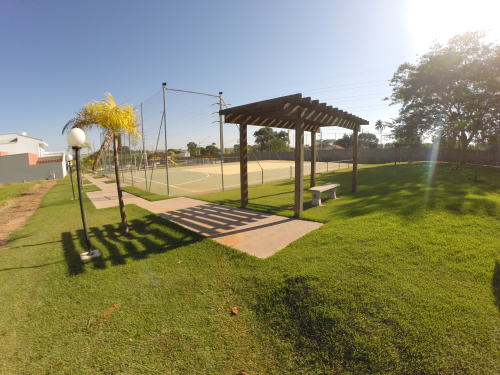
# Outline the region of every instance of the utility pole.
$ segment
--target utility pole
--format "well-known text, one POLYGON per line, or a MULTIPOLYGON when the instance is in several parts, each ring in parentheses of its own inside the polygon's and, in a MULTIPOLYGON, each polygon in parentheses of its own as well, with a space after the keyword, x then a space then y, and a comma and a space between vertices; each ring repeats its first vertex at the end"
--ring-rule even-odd
MULTIPOLYGON (((224 134, 223 121, 222 114, 219 113, 220 131, 220 143, 221 151, 220 149, 221 157, 221 173, 222 191, 224 191, 224 176, 223 165, 224 145, 224 134)), ((221 112, 222 110, 223 102, 223 98, 222 96, 223 92, 219 92, 219 107, 221 112)))
POLYGON ((164 120, 164 124, 165 142, 165 148, 166 164, 167 194, 169 196, 170 196, 169 189, 169 174, 168 155, 167 138, 166 117, 166 87, 167 83, 163 83, 162 86, 163 86, 164 116, 163 115, 164 120))

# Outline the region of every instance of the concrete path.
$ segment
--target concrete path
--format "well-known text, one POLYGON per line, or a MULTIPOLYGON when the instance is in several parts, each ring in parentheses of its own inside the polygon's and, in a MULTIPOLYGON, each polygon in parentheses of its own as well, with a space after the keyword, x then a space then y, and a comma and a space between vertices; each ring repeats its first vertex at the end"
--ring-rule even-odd
MULTIPOLYGON (((223 244, 260 258, 267 258, 308 233, 322 226, 324 224, 283 217, 255 211, 216 204, 184 197, 174 198, 160 201, 152 202, 124 192, 123 195, 125 204, 135 204, 149 211, 223 244)), ((87 195, 97 209, 119 206, 116 184, 107 184, 102 181, 108 179, 94 179, 87 175, 84 177, 103 190, 98 192, 88 192, 87 195)))

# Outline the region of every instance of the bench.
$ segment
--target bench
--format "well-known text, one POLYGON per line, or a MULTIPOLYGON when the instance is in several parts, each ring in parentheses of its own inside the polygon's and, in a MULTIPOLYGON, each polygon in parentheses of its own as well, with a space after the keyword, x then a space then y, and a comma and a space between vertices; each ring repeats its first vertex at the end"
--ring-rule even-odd
POLYGON ((312 192, 312 200, 311 205, 314 206, 321 206, 321 194, 326 191, 328 191, 328 198, 335 199, 337 199, 336 194, 336 190, 339 185, 340 187, 340 184, 336 183, 326 183, 326 184, 308 189, 308 190, 312 192))

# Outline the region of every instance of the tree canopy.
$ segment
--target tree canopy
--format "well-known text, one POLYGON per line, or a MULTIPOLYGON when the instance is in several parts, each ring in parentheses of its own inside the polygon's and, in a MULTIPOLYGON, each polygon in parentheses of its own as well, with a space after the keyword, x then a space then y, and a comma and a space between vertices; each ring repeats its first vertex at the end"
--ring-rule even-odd
POLYGON ((406 63, 399 66, 391 81, 392 95, 385 100, 391 100, 391 105, 401 105, 394 133, 407 139, 419 140, 423 136, 433 136, 437 130, 442 130, 443 136, 454 137, 459 136, 464 151, 471 140, 486 136, 494 125, 499 124, 500 96, 500 48, 497 44, 485 42, 486 32, 476 31, 455 36, 449 40, 447 45, 442 45, 436 42, 426 54, 422 55, 416 64, 406 63))
MULTIPOLYGON (((258 147, 258 151, 263 151, 275 146, 280 147, 284 144, 288 145, 289 141, 289 137, 287 131, 282 130, 278 132, 273 130, 272 128, 262 127, 257 131, 253 134, 255 138, 255 143, 258 147), (278 142, 274 141, 274 142, 266 146, 267 143, 273 141, 274 139, 278 139, 284 142, 278 142)), ((281 149, 278 151, 286 151, 281 149)))

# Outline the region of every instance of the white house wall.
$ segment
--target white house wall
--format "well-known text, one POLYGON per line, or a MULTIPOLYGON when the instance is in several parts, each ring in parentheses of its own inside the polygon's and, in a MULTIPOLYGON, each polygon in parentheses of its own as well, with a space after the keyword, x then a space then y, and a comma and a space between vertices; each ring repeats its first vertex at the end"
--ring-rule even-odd
POLYGON ((65 161, 61 162, 29 165, 29 156, 26 152, 25 154, 1 156, 0 159, 0 184, 19 183, 36 181, 41 180, 52 179, 52 173, 57 180, 63 178, 66 174, 65 161))

